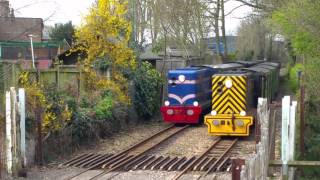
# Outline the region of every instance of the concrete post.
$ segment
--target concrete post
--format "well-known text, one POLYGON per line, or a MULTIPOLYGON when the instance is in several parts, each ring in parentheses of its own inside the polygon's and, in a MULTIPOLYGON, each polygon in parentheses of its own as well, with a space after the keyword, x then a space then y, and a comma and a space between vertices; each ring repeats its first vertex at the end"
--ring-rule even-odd
POLYGON ((8 174, 12 174, 12 145, 11 128, 11 122, 12 124, 11 115, 11 102, 10 93, 8 90, 6 93, 6 160, 7 170, 8 174))
POLYGON ((26 141, 25 143, 26 138, 25 121, 25 90, 22 88, 20 88, 18 92, 19 96, 19 106, 20 122, 21 140, 21 151, 22 163, 23 167, 26 167, 27 162, 26 157, 26 141))
POLYGON ((282 100, 282 125, 281 144, 281 159, 283 164, 282 167, 282 179, 286 180, 288 177, 288 150, 289 146, 288 135, 288 129, 290 114, 290 96, 285 96, 282 100))

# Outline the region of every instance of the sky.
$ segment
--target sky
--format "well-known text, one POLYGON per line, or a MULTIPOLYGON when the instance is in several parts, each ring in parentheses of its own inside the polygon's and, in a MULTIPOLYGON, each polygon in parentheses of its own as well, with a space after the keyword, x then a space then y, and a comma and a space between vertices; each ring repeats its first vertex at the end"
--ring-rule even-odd
MULTIPOLYGON (((88 13, 88 9, 95 0, 9 0, 12 8, 15 9, 15 13, 16 17, 32 17, 45 19, 44 20, 45 25, 53 25, 56 23, 65 23, 71 21, 76 25, 80 25, 82 17, 88 13)), ((241 19, 238 18, 247 16, 251 11, 250 7, 242 6, 226 17, 226 32, 228 35, 232 34, 236 34, 237 27, 239 26, 241 19)), ((228 14, 232 9, 242 4, 231 0, 225 4, 225 13, 228 14)))

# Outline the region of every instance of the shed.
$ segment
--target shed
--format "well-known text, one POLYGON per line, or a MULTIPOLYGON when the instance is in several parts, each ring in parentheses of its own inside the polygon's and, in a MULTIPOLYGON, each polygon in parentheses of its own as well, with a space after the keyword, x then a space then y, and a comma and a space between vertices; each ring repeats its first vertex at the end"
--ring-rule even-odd
POLYGON ((153 53, 152 51, 148 50, 148 51, 141 53, 139 57, 139 60, 143 61, 148 62, 153 65, 151 66, 154 68, 156 68, 156 64, 157 60, 162 60, 162 57, 159 56, 153 53))

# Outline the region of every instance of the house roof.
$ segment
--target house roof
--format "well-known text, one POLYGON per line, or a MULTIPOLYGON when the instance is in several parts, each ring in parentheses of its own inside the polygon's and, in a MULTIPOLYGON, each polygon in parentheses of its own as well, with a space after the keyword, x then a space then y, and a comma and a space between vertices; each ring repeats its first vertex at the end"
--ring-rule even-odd
POLYGON ((160 60, 163 59, 159 56, 153 53, 152 51, 148 50, 147 51, 140 54, 139 59, 144 60, 160 60))
MULTIPOLYGON (((30 41, 0 41, 0 46, 5 47, 30 47, 30 41)), ((54 48, 58 48, 59 46, 59 44, 50 42, 33 42, 33 46, 36 48, 37 47, 50 48, 48 47, 54 48)))

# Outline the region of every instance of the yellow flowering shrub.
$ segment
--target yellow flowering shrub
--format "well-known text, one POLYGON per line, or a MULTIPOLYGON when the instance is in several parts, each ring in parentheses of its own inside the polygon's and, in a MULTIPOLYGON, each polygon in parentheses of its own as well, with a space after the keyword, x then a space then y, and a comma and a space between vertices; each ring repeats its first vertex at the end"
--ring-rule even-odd
POLYGON ((78 30, 77 28, 75 35, 77 40, 77 45, 74 51, 80 50, 86 53, 87 57, 84 61, 85 84, 88 90, 94 90, 101 89, 109 90, 113 93, 113 97, 120 102, 125 103, 130 103, 127 93, 128 89, 128 83, 122 72, 123 69, 133 69, 136 65, 134 53, 128 46, 131 34, 131 23, 126 18, 128 1, 119 0, 98 0, 90 9, 89 13, 85 18, 83 23, 78 30), (97 73, 90 67, 96 60, 106 61, 109 67, 111 74, 111 79, 97 75, 97 73))
POLYGON ((37 113, 36 109, 41 108, 42 116, 42 132, 56 131, 62 129, 71 118, 72 114, 65 102, 60 98, 58 101, 50 99, 53 97, 46 97, 46 92, 45 94, 44 87, 40 83, 36 82, 36 79, 31 76, 29 72, 22 72, 19 76, 18 82, 21 87, 25 88, 26 94, 26 100, 27 106, 26 104, 27 115, 32 119, 36 120, 36 113, 37 113))

